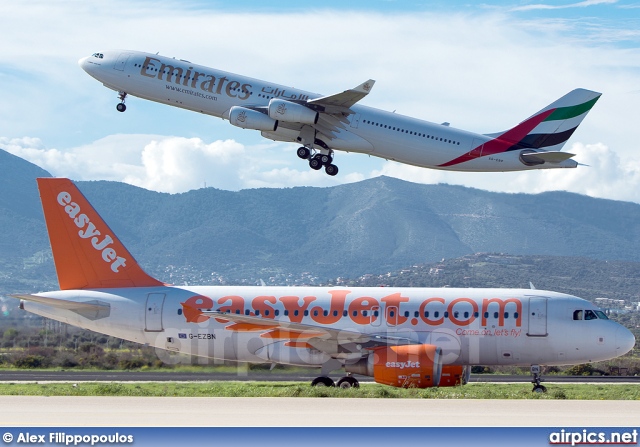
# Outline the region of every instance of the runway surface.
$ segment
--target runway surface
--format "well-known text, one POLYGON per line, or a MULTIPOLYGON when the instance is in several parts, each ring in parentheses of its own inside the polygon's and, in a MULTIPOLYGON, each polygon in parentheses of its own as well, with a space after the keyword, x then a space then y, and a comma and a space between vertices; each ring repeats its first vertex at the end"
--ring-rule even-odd
POLYGON ((142 426, 165 427, 177 426, 234 427, 246 426, 263 427, 316 427, 320 426, 363 427, 395 426, 444 427, 472 426, 487 427, 521 426, 536 427, 604 427, 637 426, 640 409, 640 401, 458 400, 416 399, 256 398, 79 397, 0 396, 0 425, 7 427, 37 427, 106 426, 127 427, 142 426))
MULTIPOLYGON (((148 382, 181 381, 231 381, 312 381, 316 376, 316 371, 310 370, 308 374, 294 374, 288 373, 255 371, 227 373, 192 373, 170 372, 119 371, 115 372, 105 371, 48 371, 26 370, 24 371, 0 371, 0 382, 46 382, 50 381, 77 382, 87 381, 92 382, 112 381, 129 382, 135 381, 148 382)), ((544 376, 544 381, 548 383, 635 383, 640 384, 640 377, 628 376, 544 376)), ((482 374, 471 376, 470 382, 498 382, 527 383, 531 382, 531 377, 527 375, 499 375, 482 374)), ((370 377, 356 376, 360 382, 373 381, 370 377)))

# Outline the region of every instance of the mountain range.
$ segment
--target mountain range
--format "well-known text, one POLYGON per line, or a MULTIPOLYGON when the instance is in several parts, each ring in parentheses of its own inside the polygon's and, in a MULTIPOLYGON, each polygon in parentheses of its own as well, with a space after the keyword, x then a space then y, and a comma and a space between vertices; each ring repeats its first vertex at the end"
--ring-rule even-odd
MULTIPOLYGON (((234 192, 207 188, 176 194, 158 193, 122 183, 103 181, 77 182, 79 187, 144 268, 162 280, 171 282, 177 271, 197 272, 200 279, 256 277, 305 274, 320 280, 339 277, 355 277, 367 273, 377 274, 402 268, 480 252, 581 257, 602 260, 640 261, 640 204, 600 199, 564 192, 533 194, 494 193, 460 186, 416 184, 388 177, 378 177, 356 183, 324 188, 252 189, 234 192)), ((35 180, 51 174, 26 161, 0 149, 0 285, 0 290, 13 287, 40 287, 56 281, 35 180)))

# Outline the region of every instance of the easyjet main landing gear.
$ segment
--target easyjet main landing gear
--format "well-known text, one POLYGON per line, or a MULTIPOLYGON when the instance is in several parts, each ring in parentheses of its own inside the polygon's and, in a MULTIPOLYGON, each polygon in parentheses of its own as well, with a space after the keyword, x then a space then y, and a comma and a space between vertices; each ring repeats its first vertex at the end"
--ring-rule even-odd
POLYGON ((309 160, 310 169, 319 170, 324 166, 326 174, 334 177, 338 172, 338 167, 332 163, 333 161, 333 151, 329 149, 327 153, 317 152, 304 146, 297 149, 297 156, 302 159, 309 160))
POLYGON ((538 365, 532 365, 530 370, 533 375, 532 382, 534 386, 532 392, 541 393, 546 393, 547 390, 545 386, 541 385, 542 380, 541 367, 538 365))
POLYGON ((338 380, 337 385, 330 377, 324 376, 318 377, 312 381, 311 386, 319 386, 334 387, 336 386, 343 389, 354 388, 359 388, 359 381, 350 375, 348 375, 338 380))
POLYGON ((120 91, 119 93, 118 91, 118 97, 121 101, 116 107, 117 111, 122 112, 124 112, 126 110, 125 99, 128 93, 120 91))

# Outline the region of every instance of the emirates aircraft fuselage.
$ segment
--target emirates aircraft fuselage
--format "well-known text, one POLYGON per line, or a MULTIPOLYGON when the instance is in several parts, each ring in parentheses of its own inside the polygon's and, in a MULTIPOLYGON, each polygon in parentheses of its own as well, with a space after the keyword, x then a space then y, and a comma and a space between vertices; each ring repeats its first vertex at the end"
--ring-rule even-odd
POLYGON ((198 65, 182 60, 135 51, 112 50, 85 57, 78 62, 85 71, 108 87, 119 92, 118 111, 125 111, 124 99, 130 95, 226 119, 236 126, 260 131, 265 138, 301 144, 298 157, 309 160, 309 167, 317 170, 323 167, 329 175, 336 175, 337 167, 333 164, 334 150, 362 153, 421 167, 463 171, 505 171, 554 168, 572 168, 577 166, 571 155, 559 151, 601 94, 582 89, 574 90, 510 130, 492 135, 483 135, 449 127, 448 123, 438 124, 356 104, 369 93, 375 81, 369 80, 353 89, 327 96, 198 65))

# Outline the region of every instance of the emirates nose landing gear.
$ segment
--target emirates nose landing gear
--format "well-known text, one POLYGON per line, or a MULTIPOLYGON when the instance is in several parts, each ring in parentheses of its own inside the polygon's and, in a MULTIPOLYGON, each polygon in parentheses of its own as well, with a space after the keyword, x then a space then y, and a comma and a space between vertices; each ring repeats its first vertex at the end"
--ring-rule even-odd
POLYGON ((306 147, 300 147, 297 151, 298 158, 309 160, 309 165, 312 170, 320 170, 324 166, 327 175, 334 176, 339 172, 338 167, 332 163, 333 159, 333 151, 329 150, 326 154, 319 152, 312 155, 312 150, 306 147))
POLYGON ((121 101, 116 107, 117 111, 122 112, 124 112, 126 110, 125 99, 128 93, 120 91, 119 93, 118 91, 118 97, 121 101))

